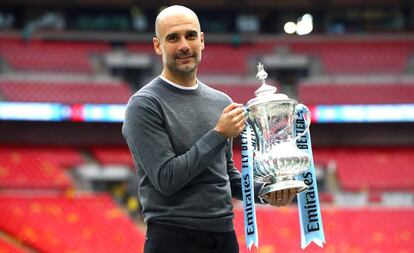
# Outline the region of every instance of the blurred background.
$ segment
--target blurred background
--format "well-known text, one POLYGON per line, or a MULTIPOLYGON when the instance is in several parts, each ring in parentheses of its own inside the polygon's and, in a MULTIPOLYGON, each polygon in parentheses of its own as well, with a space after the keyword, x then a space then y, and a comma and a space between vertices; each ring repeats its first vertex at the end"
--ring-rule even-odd
MULTIPOLYGON (((174 4, 181 4, 191 8, 199 15, 206 42, 203 59, 198 71, 200 80, 230 95, 236 102, 245 103, 253 97, 260 83, 255 79, 257 62, 262 62, 269 75, 267 83, 277 86, 279 91, 309 106, 312 112, 311 134, 326 241, 324 249, 311 245, 304 252, 355 253, 414 253, 414 82, 414 2, 407 0, 296 0, 283 1, 263 0, 183 0, 179 1, 157 0, 88 0, 66 1, 38 0, 0 0, 0 253, 69 253, 142 252, 145 230, 140 213, 134 167, 127 146, 121 135, 125 106, 130 96, 148 81, 160 73, 161 61, 153 52, 152 41, 155 17, 161 8, 174 4)), ((257 211, 260 241, 260 253, 301 252, 297 205, 277 209, 259 206, 257 211)), ((241 202, 235 201, 235 224, 242 253, 247 252, 244 241, 241 202)), ((240 142, 235 139, 234 162, 240 167, 240 142)))

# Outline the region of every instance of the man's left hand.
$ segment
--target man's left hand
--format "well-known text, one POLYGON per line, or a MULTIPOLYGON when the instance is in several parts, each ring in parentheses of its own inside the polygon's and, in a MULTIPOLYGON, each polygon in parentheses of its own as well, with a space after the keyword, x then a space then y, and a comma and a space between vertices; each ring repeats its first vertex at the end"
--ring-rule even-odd
POLYGON ((281 206, 285 206, 291 203, 296 195, 296 193, 297 193, 295 188, 290 188, 292 189, 286 189, 273 192, 269 193, 264 196, 264 199, 271 205, 279 207, 281 206))

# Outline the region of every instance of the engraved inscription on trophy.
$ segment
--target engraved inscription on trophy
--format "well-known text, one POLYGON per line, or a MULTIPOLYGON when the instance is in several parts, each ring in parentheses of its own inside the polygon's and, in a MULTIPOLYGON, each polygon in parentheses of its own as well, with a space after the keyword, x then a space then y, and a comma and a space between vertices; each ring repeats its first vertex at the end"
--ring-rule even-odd
POLYGON ((297 192, 304 191, 308 186, 302 181, 296 180, 295 177, 309 169, 310 165, 310 157, 306 152, 296 147, 296 140, 305 135, 308 131, 310 123, 310 114, 305 115, 306 129, 296 137, 293 136, 293 128, 298 102, 281 93, 276 93, 276 87, 266 84, 266 79, 268 75, 264 69, 263 65, 259 63, 257 67, 258 72, 256 76, 258 80, 262 83, 259 89, 255 93, 256 97, 250 100, 247 104, 248 115, 247 120, 252 128, 256 138, 256 143, 253 155, 253 162, 254 166, 253 173, 255 180, 267 184, 259 194, 264 195, 271 192, 284 189, 296 188, 297 192))

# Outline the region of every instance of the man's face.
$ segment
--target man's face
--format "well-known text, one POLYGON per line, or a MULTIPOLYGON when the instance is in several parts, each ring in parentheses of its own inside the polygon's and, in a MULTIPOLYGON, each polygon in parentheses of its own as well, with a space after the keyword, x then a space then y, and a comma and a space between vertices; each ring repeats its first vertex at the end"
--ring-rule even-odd
POLYGON ((162 56, 164 66, 164 70, 169 72, 174 75, 186 76, 189 75, 194 74, 197 67, 201 60, 201 52, 204 48, 204 34, 200 31, 200 27, 197 19, 190 15, 178 14, 163 18, 158 25, 158 37, 154 38, 153 40, 156 53, 162 56))

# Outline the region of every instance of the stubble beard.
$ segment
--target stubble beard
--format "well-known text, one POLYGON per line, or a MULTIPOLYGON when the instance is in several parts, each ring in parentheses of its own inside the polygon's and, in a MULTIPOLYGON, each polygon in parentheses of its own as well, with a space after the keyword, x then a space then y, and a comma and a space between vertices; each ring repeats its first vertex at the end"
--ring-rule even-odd
POLYGON ((194 77, 198 66, 200 62, 201 58, 199 54, 194 54, 192 59, 190 63, 183 65, 182 65, 178 63, 179 59, 178 57, 174 57, 171 61, 167 61, 166 66, 170 71, 171 72, 181 77, 194 77))

